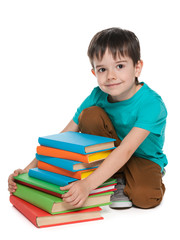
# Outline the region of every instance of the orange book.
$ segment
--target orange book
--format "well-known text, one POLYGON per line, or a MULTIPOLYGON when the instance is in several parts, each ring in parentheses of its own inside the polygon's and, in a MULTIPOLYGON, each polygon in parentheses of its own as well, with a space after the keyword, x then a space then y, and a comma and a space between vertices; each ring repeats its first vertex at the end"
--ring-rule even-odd
POLYGON ((47 163, 40 161, 38 161, 38 168, 44 170, 52 172, 63 175, 77 179, 79 179, 80 180, 85 178, 91 174, 95 169, 91 170, 85 170, 74 172, 64 169, 60 168, 56 166, 51 165, 47 163))
POLYGON ((101 160, 106 158, 112 151, 113 150, 108 150, 94 153, 85 155, 83 154, 76 153, 59 149, 43 146, 38 146, 37 149, 37 154, 51 157, 67 159, 71 160, 78 161, 86 163, 89 163, 101 160))

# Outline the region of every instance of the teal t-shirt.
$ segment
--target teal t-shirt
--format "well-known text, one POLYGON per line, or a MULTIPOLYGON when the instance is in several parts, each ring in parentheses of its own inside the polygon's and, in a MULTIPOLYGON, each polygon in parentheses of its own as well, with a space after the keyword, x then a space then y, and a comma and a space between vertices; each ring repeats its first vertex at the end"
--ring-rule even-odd
POLYGON ((98 106, 102 108, 108 115, 112 122, 118 136, 122 140, 129 132, 133 127, 137 127, 145 129, 151 132, 148 136, 138 148, 133 155, 150 160, 158 164, 163 169, 167 164, 167 160, 166 156, 163 152, 163 147, 165 136, 165 131, 167 112, 164 102, 158 94, 150 88, 145 83, 141 83, 142 87, 138 90, 134 96, 127 100, 122 101, 118 102, 112 103, 108 101, 108 94, 103 92, 99 87, 94 88, 90 95, 85 99, 77 110, 73 118, 74 122, 78 125, 78 118, 83 109, 93 106, 98 106))

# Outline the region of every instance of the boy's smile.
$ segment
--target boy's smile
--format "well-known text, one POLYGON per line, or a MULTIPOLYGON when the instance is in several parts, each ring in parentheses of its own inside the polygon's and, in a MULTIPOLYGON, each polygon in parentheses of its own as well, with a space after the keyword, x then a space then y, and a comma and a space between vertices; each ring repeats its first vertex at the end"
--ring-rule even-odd
POLYGON ((114 60, 113 56, 109 50, 107 49, 102 59, 98 60, 95 56, 93 61, 94 65, 94 69, 91 71, 96 75, 99 86, 103 92, 105 92, 109 94, 109 101, 114 102, 116 102, 126 100, 132 97, 141 87, 141 85, 136 85, 135 81, 135 77, 139 77, 140 74, 142 69, 143 63, 142 61, 138 61, 138 63, 134 66, 132 59, 127 56, 123 56, 117 55, 117 56, 114 60))

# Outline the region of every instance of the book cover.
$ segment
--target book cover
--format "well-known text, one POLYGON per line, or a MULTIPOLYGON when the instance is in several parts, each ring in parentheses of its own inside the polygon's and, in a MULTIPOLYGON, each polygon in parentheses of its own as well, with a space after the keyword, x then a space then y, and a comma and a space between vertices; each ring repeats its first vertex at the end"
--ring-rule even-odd
POLYGON ((39 137, 38 141, 40 145, 64 150, 83 154, 91 153, 115 148, 114 143, 115 139, 99 136, 77 132, 73 132, 69 131, 70 132, 65 132, 58 134, 51 135, 42 137, 39 137))
POLYGON ((50 147, 42 146, 37 146, 37 154, 40 155, 52 157, 56 158, 72 160, 77 161, 79 162, 75 164, 80 164, 80 162, 87 163, 91 163, 91 168, 93 163, 96 164, 96 161, 98 165, 99 160, 103 160, 113 151, 111 150, 107 150, 90 154, 82 154, 76 153, 69 151, 67 151, 60 149, 50 147))
POLYGON ((60 214, 54 215, 52 215, 41 209, 17 197, 13 195, 10 196, 10 201, 17 210, 19 211, 37 227, 41 228, 43 227, 47 227, 60 225, 76 223, 88 221, 98 220, 102 220, 103 218, 100 213, 101 209, 100 207, 86 209, 77 211, 60 214))
POLYGON ((58 197, 61 197, 61 195, 68 191, 64 191, 60 190, 60 186, 58 185, 53 184, 33 177, 31 177, 27 174, 29 173, 27 173, 19 174, 19 175, 15 177, 14 176, 15 182, 28 186, 32 188, 34 188, 38 190, 43 191, 50 194, 54 195, 58 197))
POLYGON ((59 174, 44 170, 37 168, 32 168, 34 169, 30 169, 28 175, 29 173, 29 176, 45 181, 51 183, 61 186, 65 186, 72 182, 79 180, 71 177, 70 177, 59 174))
POLYGON ((82 179, 83 179, 89 176, 94 170, 86 170, 78 171, 74 172, 66 170, 67 169, 60 168, 56 166, 54 166, 45 162, 39 161, 38 162, 38 168, 44 170, 59 174, 70 177, 81 180, 82 179))
POLYGON ((13 195, 22 199, 34 205, 35 206, 48 212, 51 214, 56 214, 68 212, 85 209, 100 206, 108 205, 111 203, 110 200, 110 196, 114 193, 112 192, 111 192, 100 194, 89 196, 82 207, 81 208, 77 208, 65 202, 60 198, 46 193, 17 183, 17 188, 13 195))
MULTIPOLYGON (((60 190, 60 186, 50 183, 34 178, 29 176, 28 173, 24 173, 22 174, 17 175, 19 176, 14 177, 16 182, 29 187, 34 188, 38 190, 42 191, 55 196, 60 197, 67 191, 64 191, 60 190)), ((116 187, 116 180, 114 179, 110 179, 108 180, 100 186, 91 192, 90 195, 96 194, 100 193, 111 192, 116 190, 115 185, 116 187)))
POLYGON ((44 162, 55 166, 60 168, 65 169, 72 172, 82 171, 85 170, 94 169, 98 167, 102 161, 99 161, 95 163, 85 163, 72 160, 71 160, 60 158, 45 156, 37 154, 36 155, 36 159, 42 162, 44 162))

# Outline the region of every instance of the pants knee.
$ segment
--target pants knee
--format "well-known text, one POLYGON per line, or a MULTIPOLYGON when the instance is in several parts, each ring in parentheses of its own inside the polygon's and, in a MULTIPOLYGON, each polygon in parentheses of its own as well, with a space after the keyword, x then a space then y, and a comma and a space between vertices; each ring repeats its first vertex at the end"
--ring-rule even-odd
POLYGON ((111 138, 116 139, 115 144, 115 146, 118 146, 120 143, 121 142, 117 135, 113 125, 109 117, 105 111, 101 108, 97 106, 93 106, 83 110, 79 116, 79 130, 83 133, 91 134, 96 135, 107 137, 111 138))
POLYGON ((94 106, 87 108, 82 111, 79 117, 79 128, 81 132, 86 133, 102 136, 111 137, 111 125, 110 120, 106 112, 101 108, 97 106, 94 106))
POLYGON ((147 208, 152 208, 157 206, 161 203, 163 196, 163 191, 162 193, 161 189, 153 189, 146 187, 137 187, 133 189, 131 193, 127 193, 127 194, 134 205, 140 208, 149 209, 147 208))
POLYGON ((91 131, 96 130, 96 129, 101 127, 103 123, 101 115, 105 113, 104 110, 99 107, 95 106, 93 106, 88 108, 87 108, 82 111, 79 117, 79 126, 80 130, 86 131, 86 129, 91 129, 91 131))

